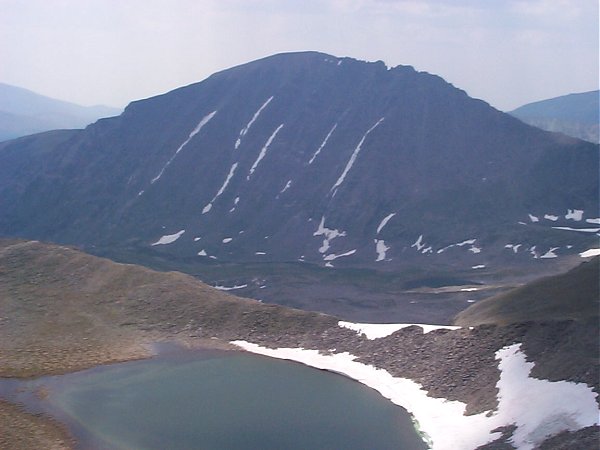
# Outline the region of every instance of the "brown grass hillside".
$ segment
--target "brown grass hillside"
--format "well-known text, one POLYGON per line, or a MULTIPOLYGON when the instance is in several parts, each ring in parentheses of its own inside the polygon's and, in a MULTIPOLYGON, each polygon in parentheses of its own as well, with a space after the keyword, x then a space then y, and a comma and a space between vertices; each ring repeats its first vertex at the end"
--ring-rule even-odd
POLYGON ((525 285, 481 301, 458 314, 455 319, 455 324, 461 326, 474 326, 484 324, 506 325, 512 323, 531 321, 554 320, 585 320, 598 316, 600 304, 600 272, 599 268, 600 256, 583 263, 566 273, 554 276, 546 277, 525 285))
POLYGON ((254 300, 238 298, 214 289, 190 276, 175 272, 158 272, 139 266, 115 263, 109 260, 88 255, 71 248, 31 241, 0 240, 0 370, 0 376, 34 376, 76 370, 103 363, 149 356, 148 343, 167 339, 199 342, 215 337, 225 341, 246 338, 260 339, 266 335, 295 335, 300 338, 308 333, 317 333, 337 323, 333 317, 266 304, 254 300))

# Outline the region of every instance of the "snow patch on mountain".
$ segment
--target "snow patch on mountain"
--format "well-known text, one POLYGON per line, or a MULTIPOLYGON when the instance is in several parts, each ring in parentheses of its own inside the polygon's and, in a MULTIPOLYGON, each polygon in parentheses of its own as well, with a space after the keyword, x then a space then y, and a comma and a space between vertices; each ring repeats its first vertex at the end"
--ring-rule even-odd
POLYGON ((466 245, 471 245, 475 243, 477 239, 469 239, 459 243, 451 244, 438 250, 437 251, 438 254, 442 253, 447 250, 454 247, 462 247, 466 245))
POLYGON ((244 284, 240 285, 235 285, 231 286, 217 285, 213 286, 213 288, 218 290, 227 291, 241 289, 245 288, 249 285, 247 284, 244 284))
POLYGON ((190 133, 187 139, 180 145, 172 156, 163 167, 157 176, 151 180, 151 184, 153 184, 161 178, 163 174, 166 169, 172 162, 180 151, 188 144, 195 135, 199 133, 204 126, 213 118, 217 111, 215 110, 202 118, 198 124, 190 133))
POLYGON ((560 248, 561 247, 554 247, 552 248, 551 248, 544 254, 540 256, 540 259, 547 259, 556 258, 559 256, 554 252, 560 248))
POLYGON ((539 218, 538 217, 531 214, 528 214, 529 218, 532 223, 539 222, 539 218))
POLYGON ((586 219, 586 222, 589 223, 596 224, 600 225, 600 218, 589 218, 591 219, 586 219))
POLYGON ((579 252, 580 257, 584 257, 585 258, 595 256, 599 256, 600 254, 600 248, 592 248, 580 253, 579 252))
POLYGON ((420 235, 416 241, 411 245, 411 248, 416 248, 417 252, 419 252, 423 254, 433 254, 433 246, 426 244, 423 240, 423 235, 420 235))
POLYGON ((333 261, 341 257, 351 256, 352 255, 356 253, 356 248, 341 254, 327 254, 322 258, 326 261, 333 261))
POLYGON ((234 174, 238 165, 237 162, 232 165, 226 178, 220 189, 218 191, 208 204, 202 209, 202 214, 208 213, 212 208, 213 203, 215 202, 218 197, 220 197, 225 190, 234 174))
POLYGON ((515 254, 518 253, 519 248, 523 245, 521 244, 507 244, 506 243, 505 248, 509 249, 513 249, 512 250, 515 254))
POLYGON ((584 211, 582 210, 572 209, 574 210, 568 209, 568 211, 566 215, 565 214, 565 219, 569 220, 580 221, 581 221, 583 217, 584 211))
POLYGON ((384 261, 386 257, 386 252, 391 248, 387 246, 386 247, 384 240, 374 239, 375 245, 376 246, 375 250, 377 254, 376 262, 383 261, 384 261))
POLYGON ((249 180, 255 171, 261 161, 265 156, 269 147, 279 131, 280 131, 285 124, 281 124, 270 136, 265 144, 262 148, 256 160, 252 166, 246 179, 249 180))
POLYGON ((283 194, 285 192, 290 188, 292 184, 292 179, 288 180, 285 186, 280 190, 279 194, 283 194))
POLYGON ((558 216, 549 214, 545 214, 544 217, 544 219, 552 221, 556 221, 560 218, 558 216))
POLYGON ((416 247, 417 251, 420 251, 425 248, 425 244, 423 242, 423 235, 420 235, 416 241, 411 246, 411 248, 416 247))
POLYGON ((337 229, 330 229, 325 226, 325 216, 322 216, 322 218, 318 228, 313 234, 313 236, 324 236, 322 244, 318 251, 323 254, 330 248, 330 244, 332 240, 338 237, 342 237, 346 236, 346 231, 340 231, 337 229))
POLYGON ((390 214, 383 218, 377 228, 376 233, 377 234, 379 234, 381 231, 387 224, 391 218, 392 218, 397 214, 395 213, 390 213, 390 214))
POLYGON ((233 207, 229 210, 229 214, 230 213, 234 212, 240 200, 240 197, 238 196, 234 199, 234 202, 233 207))
POLYGON ((235 150, 237 150, 241 143, 242 138, 245 136, 250 129, 261 113, 273 99, 275 97, 271 96, 266 100, 260 108, 256 111, 251 119, 244 128, 240 130, 239 136, 235 144, 235 150))
POLYGON ((308 163, 309 165, 312 164, 315 159, 327 143, 327 142, 334 131, 337 127, 337 123, 334 124, 334 125, 326 136, 324 140, 322 142, 319 147, 312 156, 308 163))
POLYGON ((561 230, 578 232, 591 233, 596 233, 600 231, 600 228, 582 228, 562 227, 563 226, 559 227, 556 226, 551 228, 561 230))
POLYGON ((161 245, 165 245, 170 244, 174 242, 180 238, 185 232, 185 230, 180 230, 179 232, 169 235, 164 235, 159 239, 155 242, 151 244, 152 246, 161 245))
POLYGON ((369 128, 366 132, 361 139, 357 146, 354 150, 342 173, 330 190, 331 195, 334 197, 339 187, 344 182, 345 178, 352 167, 359 153, 366 138, 385 118, 381 117, 371 128, 369 128))

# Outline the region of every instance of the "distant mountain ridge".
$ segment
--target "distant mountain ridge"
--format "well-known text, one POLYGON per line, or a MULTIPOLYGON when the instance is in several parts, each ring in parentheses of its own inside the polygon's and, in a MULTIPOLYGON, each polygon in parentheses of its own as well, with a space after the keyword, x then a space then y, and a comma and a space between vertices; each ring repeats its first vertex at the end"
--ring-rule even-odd
POLYGON ((508 113, 529 124, 550 131, 561 132, 570 136, 596 143, 600 143, 600 104, 599 100, 600 90, 581 93, 576 93, 531 103, 522 106, 508 113))
POLYGON ((55 132, 0 144, 0 233, 80 245, 90 249, 140 249, 170 258, 198 262, 305 262, 325 266, 370 267, 392 270, 410 262, 418 264, 445 264, 476 269, 507 260, 545 260, 586 250, 596 242, 594 233, 600 229, 598 207, 598 146, 535 129, 450 85, 441 78, 403 65, 389 69, 381 62, 370 63, 313 52, 276 55, 220 72, 201 82, 129 105, 121 116, 100 121, 82 131, 55 132))
POLYGON ((26 135, 55 129, 76 128, 82 128, 100 118, 118 115, 122 110, 102 105, 87 107, 47 97, 26 89, 9 85, 4 83, 0 83, 0 140, 7 140, 26 135))

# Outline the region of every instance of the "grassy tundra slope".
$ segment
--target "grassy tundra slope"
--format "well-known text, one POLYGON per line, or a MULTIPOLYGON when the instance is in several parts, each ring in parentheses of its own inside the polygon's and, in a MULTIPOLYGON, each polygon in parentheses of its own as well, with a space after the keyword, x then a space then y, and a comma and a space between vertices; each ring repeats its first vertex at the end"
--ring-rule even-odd
POLYGON ((474 326, 486 324, 506 325, 510 323, 523 322, 534 320, 564 320, 568 319, 577 320, 598 319, 600 303, 600 256, 584 263, 566 273, 554 276, 546 277, 525 285, 481 301, 458 314, 455 320, 455 324, 461 326, 474 326))

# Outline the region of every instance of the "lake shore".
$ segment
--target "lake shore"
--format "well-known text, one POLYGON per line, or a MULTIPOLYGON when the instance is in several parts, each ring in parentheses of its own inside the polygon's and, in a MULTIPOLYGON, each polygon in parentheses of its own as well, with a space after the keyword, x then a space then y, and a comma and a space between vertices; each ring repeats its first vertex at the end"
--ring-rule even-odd
POLYGON ((50 417, 31 414, 25 411, 21 406, 10 403, 6 401, 0 400, 0 448, 19 450, 37 449, 60 450, 70 450, 75 448, 75 442, 65 426, 50 417))
MULTIPOLYGON (((4 379, 25 380, 50 375, 61 375, 101 366, 150 358, 158 354, 177 351, 204 350, 241 351, 238 347, 218 339, 204 339, 174 338, 165 334, 161 340, 152 342, 145 338, 104 351, 97 350, 83 354, 75 353, 69 358, 62 352, 51 353, 46 351, 44 361, 36 372, 27 366, 21 371, 6 368, 18 365, 21 358, 15 356, 2 358, 0 365, 0 373, 4 379)), ((51 416, 28 411, 24 405, 12 402, 0 395, 0 448, 15 450, 74 450, 77 442, 66 426, 51 416)))

